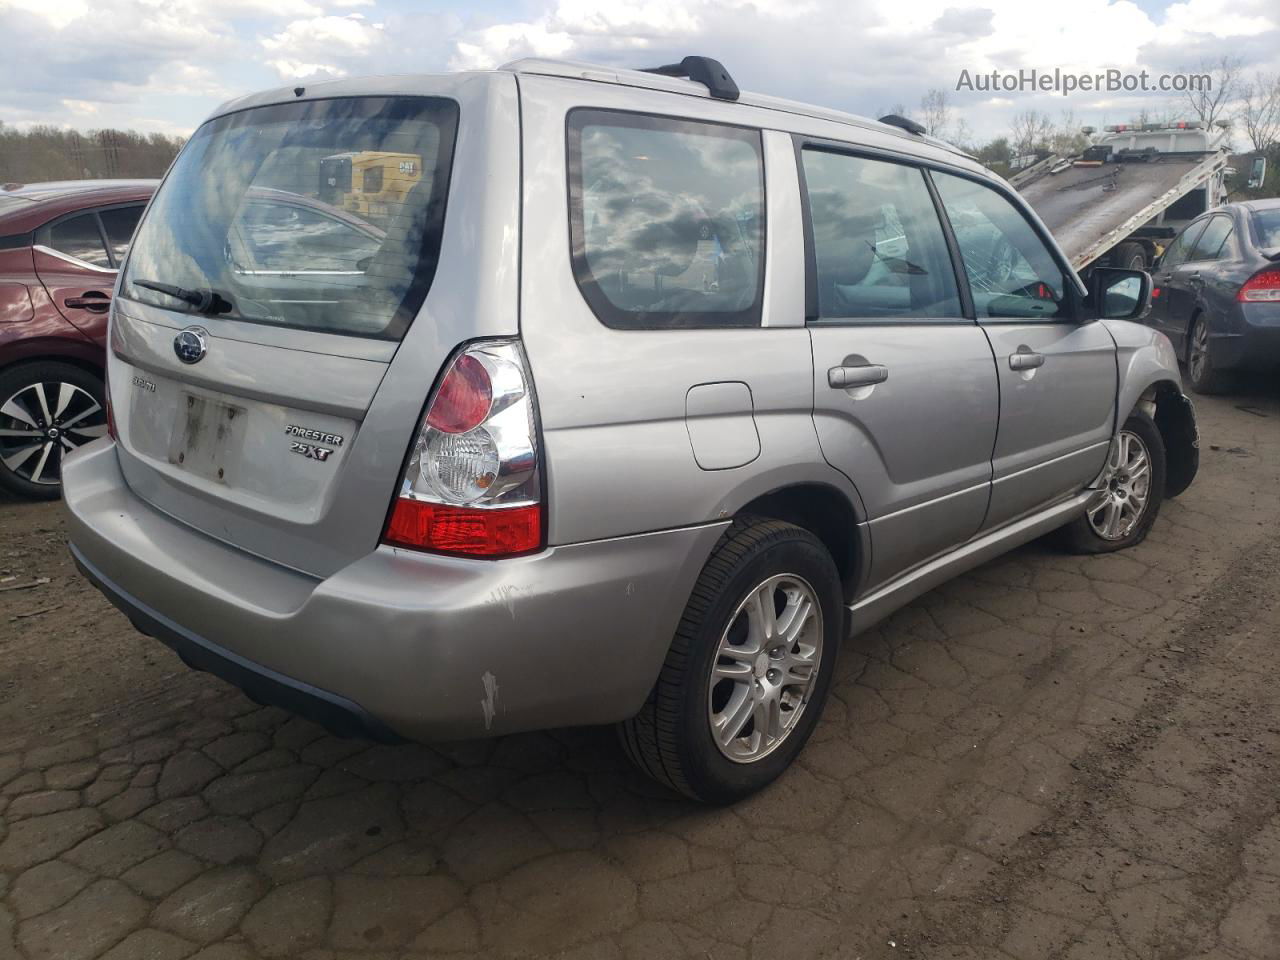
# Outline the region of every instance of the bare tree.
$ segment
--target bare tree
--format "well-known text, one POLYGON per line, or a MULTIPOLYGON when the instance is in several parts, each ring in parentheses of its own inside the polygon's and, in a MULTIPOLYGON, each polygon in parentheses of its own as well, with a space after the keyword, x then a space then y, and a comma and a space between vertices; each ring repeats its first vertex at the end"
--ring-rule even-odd
POLYGON ((1016 155, 1025 155, 1048 149, 1049 140, 1053 132, 1053 123, 1048 114, 1032 109, 1016 113, 1012 120, 1010 141, 1016 155))
POLYGON ((1237 97, 1242 79, 1243 58, 1224 54, 1216 61, 1202 61, 1198 73, 1208 76, 1208 84, 1197 84, 1201 89, 1189 89, 1183 92, 1183 100, 1193 119, 1201 120, 1209 128, 1216 122, 1229 120, 1228 107, 1237 97))
POLYGON ((1051 131, 1048 140, 1048 147, 1054 153, 1060 156, 1073 156, 1080 153, 1090 145, 1089 137, 1083 133, 1082 125, 1071 109, 1063 110, 1058 122, 1051 131))
POLYGON ((931 88, 921 100, 920 104, 921 114, 921 120, 926 130, 927 135, 939 138, 945 138, 951 122, 951 108, 946 92, 939 88, 931 88))
POLYGON ((1258 71, 1251 80, 1242 84, 1239 106, 1236 115, 1237 121, 1255 151, 1268 151, 1280 141, 1280 74, 1269 74, 1258 71))

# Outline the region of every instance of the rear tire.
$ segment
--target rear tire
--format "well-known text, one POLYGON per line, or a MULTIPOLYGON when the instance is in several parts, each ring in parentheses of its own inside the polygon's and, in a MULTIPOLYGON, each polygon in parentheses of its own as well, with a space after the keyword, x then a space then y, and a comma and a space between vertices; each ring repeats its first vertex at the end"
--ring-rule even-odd
POLYGON ((657 681, 640 712, 617 728, 624 749, 638 768, 656 780, 693 799, 716 804, 729 803, 754 793, 777 778, 800 752, 819 719, 831 683, 844 625, 841 583, 833 560, 821 542, 806 530, 780 521, 741 517, 728 528, 698 578, 657 681))
POLYGON ((1186 357, 1189 382, 1195 392, 1204 395, 1211 395, 1224 392, 1230 388, 1232 378, 1227 372, 1214 368, 1213 341, 1209 334, 1208 321, 1204 314, 1198 314, 1193 320, 1188 331, 1186 357))
POLYGON ((1135 546, 1144 539, 1157 518, 1163 500, 1166 483, 1166 453, 1162 437, 1153 420, 1143 411, 1134 411, 1125 422, 1110 452, 1098 494, 1088 503, 1085 514, 1059 530, 1059 541, 1069 551, 1081 554, 1097 554, 1113 552, 1135 546))
POLYGON ((103 380, 76 365, 58 361, 38 361, 19 364, 0 372, 0 486, 20 497, 45 500, 57 499, 61 494, 60 471, 62 456, 70 450, 107 433, 103 380))
POLYGON ((1148 270, 1147 252, 1142 244, 1130 241, 1119 243, 1112 251, 1109 260, 1113 267, 1136 270, 1148 270))

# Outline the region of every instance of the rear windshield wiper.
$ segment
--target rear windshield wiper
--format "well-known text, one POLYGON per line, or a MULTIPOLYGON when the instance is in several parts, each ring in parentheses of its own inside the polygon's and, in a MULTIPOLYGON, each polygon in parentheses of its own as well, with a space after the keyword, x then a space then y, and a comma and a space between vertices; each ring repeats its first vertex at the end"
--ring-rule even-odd
POLYGON ((192 290, 165 283, 141 279, 131 280, 134 285, 173 297, 190 305, 199 313, 216 314, 231 312, 233 304, 214 290, 192 290))

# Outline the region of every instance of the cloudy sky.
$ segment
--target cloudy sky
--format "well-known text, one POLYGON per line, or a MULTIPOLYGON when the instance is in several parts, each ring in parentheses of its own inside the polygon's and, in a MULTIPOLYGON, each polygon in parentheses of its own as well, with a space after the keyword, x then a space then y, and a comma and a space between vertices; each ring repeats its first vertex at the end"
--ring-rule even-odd
MULTIPOLYGON (((1249 69, 1280 70, 1280 5, 1273 0, 1061 0, 1052 4, 1019 0, 713 0, 500 0, 496 2, 364 0, 0 0, 0 120, 10 124, 51 123, 82 128, 109 126, 188 134, 216 104, 242 93, 300 79, 358 74, 434 72, 491 67, 524 55, 556 56, 621 65, 655 65, 694 52, 719 58, 743 87, 870 115, 900 102, 913 109, 931 86, 946 89, 974 133, 984 138, 1003 133, 1013 112, 1033 107, 1055 115, 1071 108, 1082 123, 1122 122, 1142 105, 1136 96, 1077 93, 1072 96, 955 92, 960 71, 1042 69, 1177 72, 1227 53, 1245 58, 1249 69)), ((1170 99, 1165 95, 1146 94, 1145 104, 1157 111, 1170 99)))

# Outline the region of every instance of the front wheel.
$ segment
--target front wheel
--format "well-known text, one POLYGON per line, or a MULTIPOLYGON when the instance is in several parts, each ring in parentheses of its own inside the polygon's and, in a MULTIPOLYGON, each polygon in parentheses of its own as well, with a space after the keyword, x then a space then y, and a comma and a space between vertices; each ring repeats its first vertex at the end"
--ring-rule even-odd
POLYGON ((839 577, 829 553, 811 533, 780 521, 745 518, 731 524, 698 578, 658 679, 639 714, 619 726, 623 748, 642 771, 683 794, 704 802, 729 803, 759 790, 782 773, 804 746, 819 718, 830 684, 842 634, 843 610, 839 577))
POLYGON ((1093 554, 1111 552, 1136 545, 1143 540, 1156 520, 1163 500, 1166 481, 1166 454, 1162 438, 1154 422, 1146 413, 1135 411, 1126 421, 1113 441, 1097 491, 1087 505, 1084 515, 1062 529, 1062 540, 1067 548, 1078 553, 1093 554))

